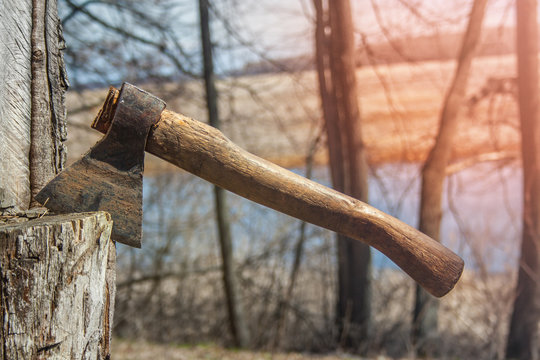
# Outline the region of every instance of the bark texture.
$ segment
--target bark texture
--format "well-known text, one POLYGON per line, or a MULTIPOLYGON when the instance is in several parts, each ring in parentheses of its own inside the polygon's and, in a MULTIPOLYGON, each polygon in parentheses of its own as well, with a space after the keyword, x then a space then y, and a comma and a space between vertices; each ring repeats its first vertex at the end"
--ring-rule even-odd
POLYGON ((517 7, 518 95, 522 142, 523 180, 523 189, 524 193, 522 241, 515 300, 511 318, 507 344, 506 355, 508 359, 539 359, 538 324, 540 320, 540 287, 539 283, 540 275, 540 127, 539 120, 538 57, 537 0, 520 0, 515 3, 517 7))
POLYGON ((29 163, 31 116, 31 53, 32 9, 31 1, 0 1, 0 155, 0 208, 18 207, 22 209, 28 208, 31 196, 30 191, 30 174, 29 163))
MULTIPOLYGON (((452 83, 445 99, 440 117, 438 134, 434 145, 422 169, 422 177, 419 230, 434 239, 440 242, 440 228, 442 216, 442 198, 444 181, 446 176, 446 171, 452 152, 454 139, 457 127, 459 110, 464 99, 470 70, 480 36, 487 0, 474 0, 470 14, 469 21, 457 62, 457 66, 452 83)), ((436 345, 427 343, 432 339, 436 338, 437 330, 437 322, 438 302, 421 288, 417 286, 413 320, 413 340, 420 355, 436 351, 436 345)))
POLYGON ((115 291, 115 246, 109 239, 113 222, 107 213, 77 214, 38 218, 25 222, 18 222, 22 217, 12 216, 32 205, 34 196, 65 164, 65 151, 63 142, 66 138, 64 95, 67 85, 62 56, 63 42, 56 0, 0 0, 0 210, 0 214, 12 214, 0 217, 0 309, 3 320, 0 329, 0 359, 108 359, 115 291))
POLYGON ((43 1, 35 0, 0 1, 0 155, 0 208, 11 208, 27 209, 35 193, 62 168, 65 161, 65 149, 62 142, 66 139, 64 96, 67 85, 62 55, 63 43, 61 28, 57 13, 56 0, 43 1))
POLYGON ((111 334, 115 292, 115 246, 109 239, 112 227, 112 221, 107 213, 100 212, 44 217, 21 223, 11 223, 0 225, 0 304, 3 320, 0 330, 0 359, 108 359, 110 355, 109 341, 111 334))
POLYGON ((32 80, 31 85, 31 142, 29 158, 30 164, 30 183, 32 199, 32 205, 35 204, 34 196, 63 168, 66 158, 66 151, 63 142, 67 139, 66 124, 66 113, 64 103, 64 96, 68 86, 62 53, 65 46, 62 34, 61 23, 57 16, 57 0, 32 0, 32 4, 31 65, 32 80))

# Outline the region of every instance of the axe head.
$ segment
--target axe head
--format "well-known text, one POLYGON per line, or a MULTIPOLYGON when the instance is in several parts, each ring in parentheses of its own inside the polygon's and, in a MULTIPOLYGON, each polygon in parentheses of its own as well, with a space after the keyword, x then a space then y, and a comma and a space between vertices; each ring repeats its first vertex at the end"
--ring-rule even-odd
POLYGON ((156 97, 128 83, 124 83, 115 104, 106 104, 102 111, 114 111, 113 120, 106 135, 97 143, 82 158, 60 173, 35 196, 36 200, 54 212, 65 213, 69 212, 106 211, 110 213, 114 223, 111 237, 116 241, 135 247, 141 247, 142 229, 142 181, 144 165, 144 155, 147 138, 152 127, 159 119, 166 103, 156 97))

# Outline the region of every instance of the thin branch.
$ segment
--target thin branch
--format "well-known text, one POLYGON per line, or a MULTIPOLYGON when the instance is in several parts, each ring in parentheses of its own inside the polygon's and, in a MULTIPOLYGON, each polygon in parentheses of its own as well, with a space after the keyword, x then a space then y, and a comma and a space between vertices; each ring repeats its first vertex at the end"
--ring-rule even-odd
POLYGON ((451 164, 446 167, 446 176, 449 176, 473 166, 479 163, 484 162, 490 162, 501 161, 508 162, 517 160, 520 156, 518 151, 498 151, 487 153, 479 154, 451 164))
POLYGON ((103 20, 87 9, 76 4, 71 0, 66 0, 67 4, 73 9, 77 10, 92 20, 106 28, 115 32, 129 39, 131 39, 146 45, 153 47, 168 58, 175 66, 179 71, 194 78, 198 78, 200 76, 186 69, 178 59, 178 58, 169 52, 165 43, 156 42, 138 35, 121 27, 113 25, 103 20))

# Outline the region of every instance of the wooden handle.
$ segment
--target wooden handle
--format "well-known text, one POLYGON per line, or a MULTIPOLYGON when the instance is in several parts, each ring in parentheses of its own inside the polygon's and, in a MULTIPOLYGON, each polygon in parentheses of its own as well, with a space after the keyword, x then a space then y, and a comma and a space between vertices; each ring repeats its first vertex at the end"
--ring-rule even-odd
MULTIPOLYGON (((387 256, 424 288, 435 296, 440 297, 449 292, 460 278, 464 264, 462 259, 438 242, 399 220, 353 198, 300 176, 245 151, 228 139, 218 130, 203 123, 165 109, 160 120, 150 133, 146 147, 147 151, 214 184, 248 199, 299 219, 325 228, 366 243, 374 247, 387 256)), ((98 117, 102 116, 109 111, 102 111, 98 117)))

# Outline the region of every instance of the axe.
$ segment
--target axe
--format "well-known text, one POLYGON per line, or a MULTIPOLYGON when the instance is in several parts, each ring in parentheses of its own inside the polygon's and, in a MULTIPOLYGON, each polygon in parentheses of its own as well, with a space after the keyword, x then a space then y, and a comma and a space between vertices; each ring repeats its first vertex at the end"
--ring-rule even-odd
POLYGON ((54 212, 78 212, 104 210, 109 212, 114 222, 112 239, 140 248, 142 231, 142 178, 145 150, 216 185, 258 203, 302 220, 325 228, 373 246, 387 256, 431 294, 440 298, 452 289, 461 275, 464 264, 462 259, 441 244, 401 221, 360 201, 300 176, 245 151, 228 139, 218 130, 203 123, 165 109, 165 103, 156 97, 128 83, 124 83, 120 91, 111 87, 103 106, 91 126, 106 134, 86 155, 59 174, 37 194, 35 199, 54 212))

